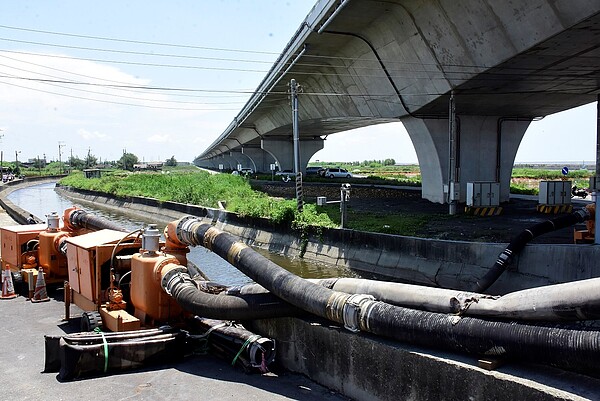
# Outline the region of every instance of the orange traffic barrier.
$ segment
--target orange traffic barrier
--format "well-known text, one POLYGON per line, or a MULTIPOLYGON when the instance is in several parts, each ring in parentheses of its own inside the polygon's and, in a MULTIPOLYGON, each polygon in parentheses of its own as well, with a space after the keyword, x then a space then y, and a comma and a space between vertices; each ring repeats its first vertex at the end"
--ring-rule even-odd
POLYGON ((2 271, 2 292, 0 296, 0 299, 13 299, 17 297, 14 289, 14 285, 10 268, 6 265, 6 269, 2 271))
POLYGON ((44 302, 50 300, 47 294, 46 285, 44 277, 43 268, 42 270, 41 266, 38 272, 35 290, 32 299, 31 297, 31 302, 37 303, 38 302, 44 302))

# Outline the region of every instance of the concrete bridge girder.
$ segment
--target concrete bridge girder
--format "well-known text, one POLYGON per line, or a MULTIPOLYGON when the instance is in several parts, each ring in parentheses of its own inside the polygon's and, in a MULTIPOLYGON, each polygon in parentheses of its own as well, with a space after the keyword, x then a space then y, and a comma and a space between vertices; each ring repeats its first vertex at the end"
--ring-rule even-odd
MULTIPOLYGON (((496 116, 469 116, 459 116, 458 152, 457 161, 460 168, 457 180, 460 184, 460 201, 465 202, 466 196, 467 182, 492 181, 500 183, 500 202, 509 201, 512 168, 519 145, 531 121, 527 120, 512 120, 496 116)), ((415 148, 421 169, 422 189, 422 197, 433 202, 444 203, 448 201, 446 191, 449 178, 449 162, 448 119, 421 119, 407 117, 402 119, 415 148)))
MULTIPOLYGON (((292 140, 281 140, 263 139, 261 142, 261 148, 273 157, 281 170, 294 170, 294 150, 292 140)), ((300 158, 300 168, 302 172, 305 172, 307 164, 310 159, 313 155, 324 147, 324 140, 320 138, 307 140, 303 139, 299 142, 300 158)))
POLYGON ((254 165, 254 172, 270 172, 270 164, 275 163, 275 159, 268 153, 262 149, 256 148, 252 148, 244 147, 241 152, 248 157, 254 165))

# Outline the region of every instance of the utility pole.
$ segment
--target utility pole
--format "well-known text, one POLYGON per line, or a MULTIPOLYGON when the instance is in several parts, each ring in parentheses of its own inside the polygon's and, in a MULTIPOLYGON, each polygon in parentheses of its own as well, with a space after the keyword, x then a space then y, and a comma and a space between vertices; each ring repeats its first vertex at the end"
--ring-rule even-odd
POLYGON ((290 89, 292 104, 293 134, 294 162, 294 170, 296 178, 296 189, 297 209, 300 213, 303 209, 302 180, 302 174, 300 170, 300 158, 299 141, 298 118, 298 92, 301 91, 301 87, 297 84, 295 79, 291 79, 290 84, 290 89))
POLYGON ((58 141, 58 146, 59 164, 59 174, 63 174, 63 170, 61 157, 62 153, 62 149, 65 145, 63 141, 58 141))
POLYGON ((458 145, 456 127, 456 113, 454 92, 452 92, 450 97, 449 108, 449 142, 448 189, 449 215, 455 215, 457 210, 457 204, 459 200, 459 192, 458 171, 457 164, 458 150, 457 152, 458 145))
POLYGON ((18 161, 18 154, 22 152, 20 151, 15 150, 15 175, 20 175, 20 171, 18 161))
POLYGON ((594 239, 595 244, 600 244, 600 236, 599 232, 600 228, 600 190, 599 186, 600 176, 600 93, 597 97, 597 146, 596 159, 595 182, 595 193, 596 197, 595 202, 595 234, 594 239))

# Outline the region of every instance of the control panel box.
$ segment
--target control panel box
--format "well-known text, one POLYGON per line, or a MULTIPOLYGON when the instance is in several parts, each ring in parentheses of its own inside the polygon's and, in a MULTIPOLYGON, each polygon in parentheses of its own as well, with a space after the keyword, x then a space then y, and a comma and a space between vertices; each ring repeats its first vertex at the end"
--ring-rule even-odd
POLYGON ((500 184, 497 182, 467 182, 467 196, 466 200, 467 206, 478 207, 492 207, 499 206, 500 200, 500 184))
POLYGON ((3 265, 8 265, 12 271, 19 271, 23 266, 22 256, 29 251, 33 250, 38 240, 39 234, 47 228, 46 224, 35 224, 33 225, 28 225, 8 226, 0 228, 0 234, 2 246, 1 252, 3 265))
POLYGON ((571 189, 572 181, 540 181, 539 186, 539 204, 546 205, 564 205, 571 204, 571 189))

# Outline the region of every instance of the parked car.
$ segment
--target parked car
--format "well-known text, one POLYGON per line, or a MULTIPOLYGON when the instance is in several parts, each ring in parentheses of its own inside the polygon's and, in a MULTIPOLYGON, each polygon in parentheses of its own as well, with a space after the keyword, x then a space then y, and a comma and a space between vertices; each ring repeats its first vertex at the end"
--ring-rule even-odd
POLYGON ((345 169, 339 168, 327 168, 324 173, 324 177, 331 178, 353 178, 352 174, 345 169))
POLYGON ((289 182, 290 180, 295 179, 295 174, 292 170, 286 169, 287 170, 278 171, 274 174, 277 176, 280 176, 283 182, 289 182))
POLYGON ((250 168, 243 168, 240 170, 234 170, 232 173, 232 175, 240 175, 245 176, 250 175, 254 173, 252 169, 250 168))
POLYGON ((275 175, 278 176, 291 176, 291 177, 295 176, 294 172, 291 170, 287 169, 285 170, 281 170, 276 172, 275 175))
POLYGON ((320 173, 325 171, 325 169, 321 166, 310 166, 306 168, 306 175, 323 175, 320 173))

